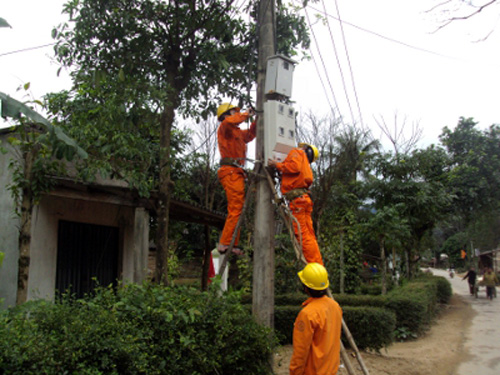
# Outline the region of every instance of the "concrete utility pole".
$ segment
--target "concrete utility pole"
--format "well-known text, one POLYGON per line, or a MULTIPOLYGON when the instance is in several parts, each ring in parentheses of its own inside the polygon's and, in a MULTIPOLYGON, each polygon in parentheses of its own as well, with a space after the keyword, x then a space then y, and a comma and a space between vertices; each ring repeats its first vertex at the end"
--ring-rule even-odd
MULTIPOLYGON (((275 224, 271 190, 266 178, 263 176, 256 181, 256 203, 254 249, 253 286, 253 315, 259 323, 269 327, 274 327, 274 232, 275 224)), ((265 128, 263 112, 264 103, 266 99, 265 92, 265 82, 267 61, 268 57, 275 54, 275 7, 274 0, 260 0, 258 14, 258 35, 259 39, 258 54, 257 101, 257 130, 256 159, 263 161, 261 165, 260 174, 264 174, 264 138, 265 128)))

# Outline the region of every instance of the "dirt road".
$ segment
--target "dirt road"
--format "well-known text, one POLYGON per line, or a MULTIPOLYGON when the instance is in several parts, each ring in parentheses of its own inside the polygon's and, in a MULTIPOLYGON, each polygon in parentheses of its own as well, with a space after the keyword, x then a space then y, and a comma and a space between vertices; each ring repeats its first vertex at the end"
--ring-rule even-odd
POLYGON ((474 296, 470 296, 467 280, 464 280, 458 275, 451 279, 445 271, 437 270, 433 270, 433 274, 446 276, 451 283, 454 293, 470 304, 476 313, 471 322, 470 326, 465 332, 463 350, 465 354, 454 375, 468 375, 472 374, 491 375, 500 375, 500 302, 497 298, 491 301, 486 298, 485 288, 481 287, 477 300, 474 296))

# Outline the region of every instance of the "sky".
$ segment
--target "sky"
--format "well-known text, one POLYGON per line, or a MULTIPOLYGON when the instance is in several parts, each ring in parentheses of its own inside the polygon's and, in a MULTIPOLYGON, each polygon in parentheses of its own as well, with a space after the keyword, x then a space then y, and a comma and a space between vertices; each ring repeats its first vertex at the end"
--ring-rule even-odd
MULTIPOLYGON (((314 112, 319 118, 332 112, 341 115, 344 123, 361 125, 370 130, 376 138, 383 138, 377 122, 401 129, 404 123, 407 132, 411 132, 411 126, 416 125, 422 130, 421 147, 437 142, 443 127, 454 128, 460 116, 474 118, 482 129, 500 121, 499 91, 500 87, 500 30, 497 26, 500 10, 496 4, 468 20, 456 21, 436 32, 440 24, 451 16, 441 13, 445 8, 431 9, 442 0, 323 0, 312 4, 307 13, 313 31, 310 53, 313 58, 309 61, 299 61, 294 72, 292 98, 299 113, 314 112), (325 11, 327 15, 319 22, 316 15, 325 11)), ((0 91, 20 100, 39 99, 46 93, 71 88, 68 72, 63 70, 57 77, 58 64, 53 59, 53 47, 33 48, 54 43, 51 34, 52 28, 65 20, 61 12, 64 1, 17 0, 13 1, 1 0, 0 14, 13 28, 0 28, 0 91), (17 90, 29 81, 29 91, 17 90)), ((460 0, 451 0, 448 10, 471 12, 471 10, 450 8, 460 0)))

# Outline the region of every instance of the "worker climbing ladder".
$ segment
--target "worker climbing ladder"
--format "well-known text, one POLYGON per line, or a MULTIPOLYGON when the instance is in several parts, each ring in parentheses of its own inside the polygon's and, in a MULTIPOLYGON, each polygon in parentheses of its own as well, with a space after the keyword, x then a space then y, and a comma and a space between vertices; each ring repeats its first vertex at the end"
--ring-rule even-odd
MULTIPOLYGON (((262 168, 271 190, 275 204, 281 217, 285 224, 290 235, 296 256, 298 261, 307 264, 304 256, 302 252, 302 240, 300 236, 300 223, 294 218, 284 200, 278 194, 276 189, 274 180, 266 168, 262 168), (293 226, 294 221, 298 228, 299 240, 295 237, 293 226)), ((223 275, 226 269, 228 260, 234 245, 238 231, 243 221, 245 211, 252 195, 256 173, 253 172, 247 191, 242 211, 234 231, 231 242, 228 249, 222 256, 218 272, 218 275, 223 275)), ((350 346, 354 350, 354 355, 358 362, 364 375, 369 375, 369 372, 363 360, 360 352, 344 319, 342 319, 342 330, 350 346)), ((342 360, 349 375, 354 375, 356 373, 345 348, 341 340, 341 354, 342 360)), ((328 297, 333 298, 331 290, 328 288, 328 297)), ((259 165, 256 165, 256 170, 258 170, 259 165)))

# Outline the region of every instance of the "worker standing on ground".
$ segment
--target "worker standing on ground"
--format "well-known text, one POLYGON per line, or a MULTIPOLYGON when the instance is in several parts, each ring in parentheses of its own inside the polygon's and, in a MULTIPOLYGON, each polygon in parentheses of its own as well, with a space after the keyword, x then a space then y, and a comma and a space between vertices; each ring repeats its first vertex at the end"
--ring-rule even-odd
MULTIPOLYGON (((247 146, 246 144, 252 141, 256 136, 256 122, 252 122, 250 128, 246 130, 240 129, 240 124, 248 120, 255 113, 252 109, 247 112, 240 112, 241 109, 229 103, 223 103, 218 107, 217 116, 220 123, 217 133, 219 152, 221 156, 220 167, 218 171, 218 177, 225 191, 227 200, 227 209, 228 213, 217 249, 221 254, 226 252, 231 242, 233 234, 243 208, 245 196, 245 184, 246 174, 243 168, 245 162, 247 146)), ((243 252, 237 247, 239 240, 239 231, 238 231, 232 252, 240 256, 243 252)))
POLYGON ((313 181, 313 173, 310 164, 317 160, 319 153, 316 147, 306 143, 299 143, 298 148, 292 149, 282 163, 276 161, 272 159, 268 159, 268 165, 274 168, 281 173, 281 191, 288 201, 291 212, 298 222, 300 226, 300 233, 296 221, 293 222, 296 238, 300 243, 300 235, 302 238, 302 251, 305 258, 308 263, 315 262, 324 265, 315 234, 311 216, 313 208, 313 203, 309 195, 309 189, 313 181))
POLYGON ((337 302, 327 296, 327 289, 329 285, 328 274, 325 268, 317 263, 309 263, 298 275, 309 298, 303 303, 303 307, 295 320, 293 334, 293 353, 291 358, 289 371, 290 375, 333 375, 337 374, 340 362, 340 347, 342 316, 342 311, 337 302))

